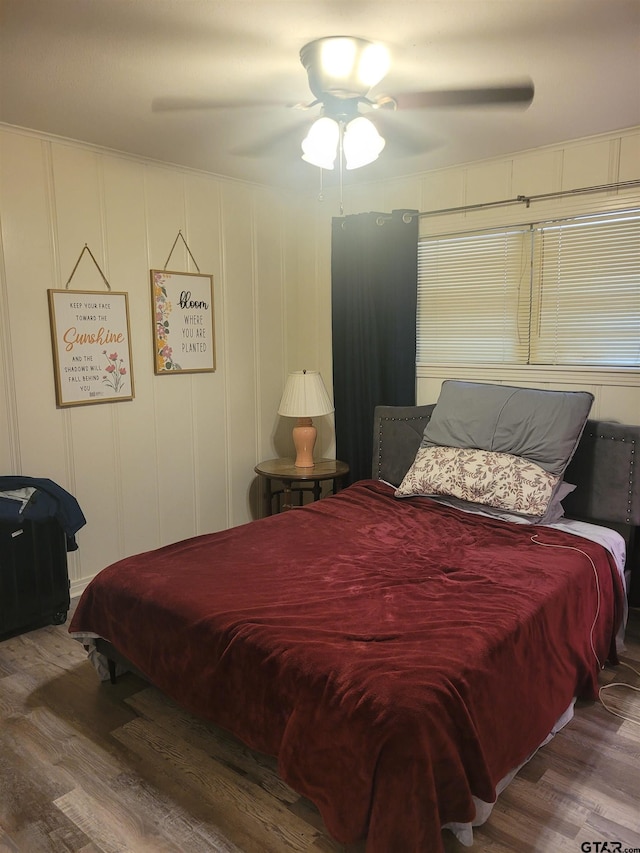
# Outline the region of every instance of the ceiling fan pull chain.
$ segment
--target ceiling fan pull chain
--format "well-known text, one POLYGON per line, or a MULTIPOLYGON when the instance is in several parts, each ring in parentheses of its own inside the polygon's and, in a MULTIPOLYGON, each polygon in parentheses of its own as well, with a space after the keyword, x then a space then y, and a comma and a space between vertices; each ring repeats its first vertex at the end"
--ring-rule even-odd
POLYGON ((344 131, 344 123, 340 120, 339 127, 339 202, 340 216, 344 216, 343 193, 343 180, 344 158, 343 153, 344 131))
POLYGON ((325 200, 324 191, 324 169, 320 168, 320 187, 317 199, 320 203, 325 200))

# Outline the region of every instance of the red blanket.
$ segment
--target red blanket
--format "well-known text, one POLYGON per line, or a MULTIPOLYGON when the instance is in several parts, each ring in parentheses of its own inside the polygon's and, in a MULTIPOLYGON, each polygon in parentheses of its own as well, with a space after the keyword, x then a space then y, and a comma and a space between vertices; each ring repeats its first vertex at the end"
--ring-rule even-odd
POLYGON ((538 746, 574 696, 596 697, 599 663, 613 658, 620 581, 611 558, 600 545, 553 529, 517 525, 471 515, 422 499, 393 499, 393 489, 378 481, 364 481, 309 506, 214 534, 199 537, 120 561, 99 574, 84 592, 69 629, 72 633, 92 632, 108 640, 153 683, 189 710, 229 730, 253 748, 278 756, 281 777, 318 806, 329 832, 344 844, 368 836, 368 853, 442 851, 441 824, 474 819, 472 795, 493 802, 496 783, 538 746))

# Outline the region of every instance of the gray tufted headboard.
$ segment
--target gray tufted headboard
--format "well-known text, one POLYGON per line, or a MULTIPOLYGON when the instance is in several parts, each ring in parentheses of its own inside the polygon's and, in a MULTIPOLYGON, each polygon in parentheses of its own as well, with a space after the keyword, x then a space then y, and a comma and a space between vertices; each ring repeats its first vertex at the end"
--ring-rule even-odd
MULTIPOLYGON (((640 427, 589 419, 574 456, 565 474, 565 480, 576 485, 576 490, 562 501, 567 515, 604 524, 610 523, 640 526, 640 427)), ((422 437, 423 430, 430 418, 435 404, 412 407, 377 406, 374 413, 373 454, 372 477, 398 485, 413 461, 422 437)))
MULTIPOLYGON (((576 489, 562 501, 567 516, 611 527, 622 533, 627 541, 632 561, 637 559, 636 552, 639 538, 635 534, 640 522, 640 427, 596 420, 588 420, 573 458, 565 473, 565 481, 576 485, 576 489)), ((377 406, 374 413, 372 476, 398 486, 413 461, 421 440, 424 429, 436 404, 412 407, 377 406)), ((636 583, 640 587, 640 565, 635 573, 636 583)), ((640 599, 640 589, 635 594, 640 599)))

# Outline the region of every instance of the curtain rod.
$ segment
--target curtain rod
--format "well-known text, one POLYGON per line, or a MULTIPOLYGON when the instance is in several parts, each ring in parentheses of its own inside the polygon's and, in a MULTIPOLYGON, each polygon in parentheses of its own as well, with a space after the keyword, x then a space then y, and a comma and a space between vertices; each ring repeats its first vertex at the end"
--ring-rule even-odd
POLYGON ((640 178, 627 181, 554 192, 529 196, 520 195, 513 199, 481 203, 473 205, 448 208, 431 211, 420 212, 416 214, 405 213, 403 219, 407 222, 416 215, 420 218, 431 216, 463 212, 524 203, 528 209, 532 201, 536 201, 586 193, 593 193, 611 190, 631 188, 640 185, 640 178))

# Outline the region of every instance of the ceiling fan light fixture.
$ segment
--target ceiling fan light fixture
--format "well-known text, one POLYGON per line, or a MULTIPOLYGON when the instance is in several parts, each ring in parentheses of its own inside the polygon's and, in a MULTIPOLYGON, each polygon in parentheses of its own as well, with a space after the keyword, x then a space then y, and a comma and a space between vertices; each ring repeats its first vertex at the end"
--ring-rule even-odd
POLYGON ((316 120, 311 127, 308 134, 302 142, 303 160, 322 169, 333 170, 337 154, 340 134, 339 124, 333 119, 325 116, 316 120))
POLYGON ((344 134, 343 147, 346 169, 356 169, 375 161, 385 146, 385 140, 379 133, 371 121, 362 115, 348 123, 344 134))
POLYGON ((361 38, 342 36, 333 36, 318 39, 305 45, 300 52, 301 61, 307 71, 310 88, 314 95, 321 100, 326 96, 345 99, 366 97, 370 88, 384 77, 389 67, 389 56, 385 47, 361 38))

